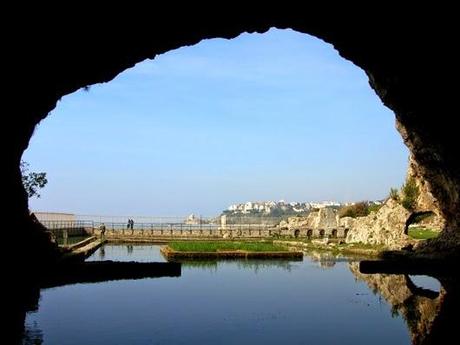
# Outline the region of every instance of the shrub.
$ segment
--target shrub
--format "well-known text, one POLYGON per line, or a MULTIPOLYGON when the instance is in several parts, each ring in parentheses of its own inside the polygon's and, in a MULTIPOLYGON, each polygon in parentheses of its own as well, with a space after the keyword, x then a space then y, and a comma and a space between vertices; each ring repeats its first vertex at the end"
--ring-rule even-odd
POLYGON ((390 188, 390 190, 389 197, 394 200, 397 201, 399 201, 399 192, 397 188, 390 188))
POLYGON ((368 213, 375 212, 376 212, 381 208, 383 204, 371 204, 369 205, 368 206, 368 213))
POLYGON ((411 178, 407 178, 406 182, 402 187, 402 198, 401 203, 403 207, 410 211, 414 210, 418 196, 419 196, 420 192, 415 180, 415 179, 411 178))
POLYGON ((339 217, 351 217, 353 218, 367 216, 369 213, 369 206, 367 202, 360 202, 353 205, 347 206, 344 207, 339 210, 339 217))

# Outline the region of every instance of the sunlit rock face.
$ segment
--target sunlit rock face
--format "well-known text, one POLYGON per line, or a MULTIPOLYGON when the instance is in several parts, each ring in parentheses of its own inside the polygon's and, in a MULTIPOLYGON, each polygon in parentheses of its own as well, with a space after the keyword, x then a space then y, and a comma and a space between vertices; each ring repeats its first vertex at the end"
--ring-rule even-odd
POLYGON ((405 209, 401 204, 389 198, 377 212, 371 212, 368 216, 355 218, 345 217, 340 220, 343 226, 347 225, 349 229, 346 239, 346 243, 355 243, 359 242, 369 244, 384 245, 391 249, 400 249, 406 245, 408 241, 408 237, 405 233, 406 222, 411 213, 405 209))
MULTIPOLYGON (((3 165, 7 221, 7 226, 15 231, 8 231, 6 240, 33 248, 35 257, 41 252, 34 244, 26 245, 34 236, 27 210, 27 197, 21 184, 19 162, 37 124, 48 115, 62 97, 86 86, 111 80, 120 73, 143 60, 177 48, 198 43, 202 39, 221 37, 231 39, 244 32, 265 32, 271 27, 290 28, 299 32, 313 35, 333 45, 340 55, 363 69, 369 78, 370 84, 385 105, 395 112, 397 128, 418 164, 418 172, 428 182, 430 191, 438 201, 440 212, 445 220, 445 236, 439 236, 443 246, 458 249, 460 221, 460 175, 457 146, 452 139, 457 137, 458 128, 452 115, 457 107, 457 97, 453 97, 451 84, 452 72, 457 70, 458 61, 453 42, 457 41, 453 27, 454 19, 437 20, 438 25, 427 25, 436 9, 433 5, 425 15, 409 16, 394 10, 387 16, 381 11, 352 10, 348 15, 343 11, 335 18, 330 7, 313 11, 305 11, 283 6, 256 12, 232 4, 218 9, 194 7, 188 10, 186 16, 176 15, 177 8, 163 9, 153 20, 151 10, 127 8, 118 16, 93 16, 93 11, 85 11, 84 17, 76 15, 75 20, 54 13, 15 18, 16 27, 26 28, 11 35, 3 44, 9 73, 4 80, 10 94, 4 97, 5 108, 16 110, 8 118, 8 139, 3 157, 3 165), (121 26, 118 18, 127 17, 129 10, 135 11, 128 15, 136 24, 121 26)), ((444 9, 443 16, 457 12, 444 9)))
MULTIPOLYGON (((369 216, 353 218, 347 217, 339 219, 339 226, 350 229, 346 239, 348 243, 360 242, 368 244, 380 244, 385 245, 392 249, 399 249, 410 243, 406 235, 408 222, 412 214, 424 212, 434 212, 431 216, 421 221, 418 225, 437 230, 442 230, 445 225, 445 221, 440 210, 438 202, 433 195, 426 180, 421 176, 418 166, 411 155, 409 162, 407 173, 407 178, 413 178, 419 190, 419 194, 414 208, 411 212, 407 210, 398 202, 389 198, 377 212, 372 212, 369 216)), ((418 243, 415 248, 423 247, 427 245, 418 243)))
POLYGON ((414 212, 425 212, 429 211, 433 212, 433 215, 421 221, 420 225, 433 229, 438 230, 442 230, 445 226, 445 221, 441 213, 439 204, 431 192, 430 187, 426 180, 421 176, 420 169, 417 163, 412 156, 410 156, 408 170, 407 174, 407 178, 413 178, 418 188, 420 193, 417 199, 415 208, 414 212))
POLYGON ((303 217, 297 216, 293 217, 289 217, 287 221, 280 222, 280 227, 283 229, 293 230, 301 228, 316 229, 330 229, 338 227, 337 215, 337 211, 331 208, 325 207, 315 211, 313 211, 308 214, 308 216, 303 217))

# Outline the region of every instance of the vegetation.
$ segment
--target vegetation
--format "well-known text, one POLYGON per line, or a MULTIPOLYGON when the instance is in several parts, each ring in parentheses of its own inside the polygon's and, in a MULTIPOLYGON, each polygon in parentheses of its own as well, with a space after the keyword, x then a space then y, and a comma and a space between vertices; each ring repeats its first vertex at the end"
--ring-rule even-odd
POLYGON ((399 192, 397 188, 390 188, 390 190, 389 197, 395 201, 399 201, 399 192))
POLYGON ((347 206, 344 207, 339 210, 339 217, 351 217, 353 218, 367 216, 370 212, 368 203, 363 201, 364 202, 359 202, 353 205, 347 206))
POLYGON ((420 193, 419 189, 414 178, 408 178, 405 184, 403 185, 401 190, 402 194, 402 198, 401 203, 403 207, 412 212, 415 208, 417 199, 420 193))
POLYGON ((187 252, 206 252, 229 251, 235 251, 240 250, 256 252, 261 252, 286 251, 286 248, 274 244, 270 242, 251 242, 229 241, 177 241, 168 243, 169 247, 176 251, 187 252))
POLYGON ((38 198, 40 197, 39 190, 46 185, 48 181, 46 177, 46 173, 42 172, 38 173, 34 172, 29 172, 29 163, 25 162, 26 161, 21 161, 20 165, 22 177, 22 181, 29 198, 36 196, 38 198))
POLYGON ((411 227, 413 228, 409 228, 408 233, 409 236, 415 239, 429 239, 438 237, 439 233, 431 229, 428 229, 420 227, 411 227))
POLYGON ((371 212, 376 212, 384 205, 382 204, 368 204, 368 210, 369 214, 371 212))

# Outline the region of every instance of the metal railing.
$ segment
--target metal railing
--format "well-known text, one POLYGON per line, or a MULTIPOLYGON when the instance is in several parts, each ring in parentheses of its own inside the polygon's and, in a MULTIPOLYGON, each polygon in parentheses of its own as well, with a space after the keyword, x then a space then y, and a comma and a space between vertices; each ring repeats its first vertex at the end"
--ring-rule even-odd
POLYGON ((206 230, 222 230, 227 229, 252 230, 265 229, 272 228, 272 225, 260 224, 229 224, 225 225, 217 224, 196 224, 174 223, 134 223, 132 227, 131 227, 124 223, 107 222, 93 222, 94 226, 94 229, 98 229, 102 224, 105 226, 106 230, 164 230, 183 231, 206 230))
POLYGON ((73 221, 51 220, 43 220, 39 222, 44 225, 48 230, 65 230, 63 229, 70 230, 77 229, 90 228, 94 228, 94 223, 93 221, 89 221, 77 220, 73 221))
POLYGON ((86 220, 72 221, 60 221, 46 220, 48 221, 40 221, 47 229, 54 233, 66 231, 69 236, 76 234, 78 235, 85 231, 92 231, 100 228, 103 224, 107 230, 118 231, 127 230, 143 230, 184 231, 193 231, 200 230, 207 231, 230 230, 265 230, 273 227, 273 225, 267 224, 226 224, 226 225, 211 223, 190 224, 175 222, 155 222, 135 223, 131 226, 126 223, 116 222, 102 222, 86 220))

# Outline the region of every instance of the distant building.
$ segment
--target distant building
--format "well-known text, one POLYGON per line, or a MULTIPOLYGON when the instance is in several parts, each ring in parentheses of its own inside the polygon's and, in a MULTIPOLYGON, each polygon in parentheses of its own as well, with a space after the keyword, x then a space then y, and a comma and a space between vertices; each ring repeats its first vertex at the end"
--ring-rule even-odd
POLYGON ((51 221, 72 222, 76 221, 76 217, 75 214, 69 213, 53 212, 49 212, 33 211, 30 213, 34 213, 38 220, 41 222, 51 221))
POLYGON ((194 214, 192 214, 188 216, 184 222, 185 224, 190 225, 196 225, 200 224, 201 220, 201 219, 194 214))

